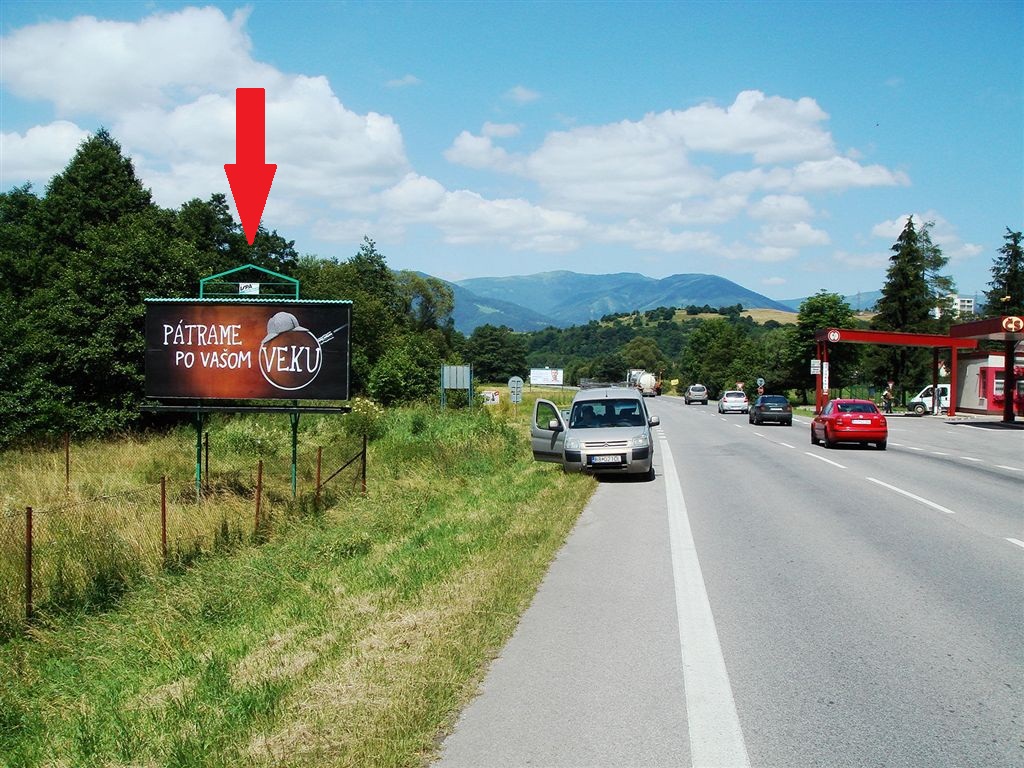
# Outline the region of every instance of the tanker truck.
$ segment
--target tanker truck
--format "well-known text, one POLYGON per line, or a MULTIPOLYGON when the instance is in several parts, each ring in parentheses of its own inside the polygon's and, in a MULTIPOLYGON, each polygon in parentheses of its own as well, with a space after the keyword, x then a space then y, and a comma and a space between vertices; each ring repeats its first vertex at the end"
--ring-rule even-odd
POLYGON ((644 397, 653 397, 657 395, 659 387, 659 383, 656 376, 649 372, 644 372, 639 378, 636 385, 644 397))

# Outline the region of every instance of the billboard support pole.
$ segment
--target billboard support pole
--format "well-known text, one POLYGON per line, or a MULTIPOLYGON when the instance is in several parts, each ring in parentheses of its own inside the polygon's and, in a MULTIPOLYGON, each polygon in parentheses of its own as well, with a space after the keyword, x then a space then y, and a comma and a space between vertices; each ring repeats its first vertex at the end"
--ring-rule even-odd
POLYGON ((202 442, 203 422, 204 420, 202 412, 197 412, 195 417, 196 437, 196 460, 195 479, 197 495, 197 500, 202 498, 202 442))
POLYGON ((296 496, 297 488, 297 456, 298 428, 300 415, 297 411, 290 414, 292 437, 292 452, 291 481, 293 500, 296 496))

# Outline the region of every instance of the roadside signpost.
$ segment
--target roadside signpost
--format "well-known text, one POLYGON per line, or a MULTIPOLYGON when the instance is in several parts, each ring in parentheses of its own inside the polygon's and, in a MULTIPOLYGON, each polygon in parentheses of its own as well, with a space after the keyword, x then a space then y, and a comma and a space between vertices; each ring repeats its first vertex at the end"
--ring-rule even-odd
POLYGON ((522 400, 524 381, 521 377, 515 376, 508 379, 508 385, 510 396, 510 401, 517 406, 522 400))

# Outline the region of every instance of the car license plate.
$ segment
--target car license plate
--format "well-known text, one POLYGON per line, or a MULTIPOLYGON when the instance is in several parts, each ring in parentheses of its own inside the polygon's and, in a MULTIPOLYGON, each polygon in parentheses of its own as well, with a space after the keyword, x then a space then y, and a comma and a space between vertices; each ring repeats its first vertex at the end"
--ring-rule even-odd
POLYGON ((853 419, 851 423, 861 425, 866 425, 871 424, 871 419, 853 419))
POLYGON ((622 463, 622 455, 596 455, 590 457, 591 464, 617 464, 622 463))

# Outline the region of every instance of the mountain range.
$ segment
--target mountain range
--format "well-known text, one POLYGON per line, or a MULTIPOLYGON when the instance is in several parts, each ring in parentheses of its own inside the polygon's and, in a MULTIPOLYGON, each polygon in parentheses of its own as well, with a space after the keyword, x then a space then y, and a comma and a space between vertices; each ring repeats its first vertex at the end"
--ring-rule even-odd
MULTIPOLYGON (((560 270, 524 276, 470 278, 448 283, 453 289, 455 306, 453 317, 457 329, 467 335, 480 325, 508 326, 517 331, 536 331, 550 326, 561 327, 584 324, 608 314, 647 310, 663 307, 709 306, 718 307, 740 304, 746 309, 771 309, 795 313, 804 299, 774 300, 718 276, 703 274, 679 274, 659 279, 629 272, 597 275, 560 270)), ((854 309, 870 308, 878 297, 879 291, 844 297, 854 309)))

